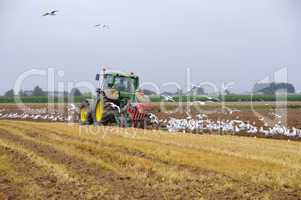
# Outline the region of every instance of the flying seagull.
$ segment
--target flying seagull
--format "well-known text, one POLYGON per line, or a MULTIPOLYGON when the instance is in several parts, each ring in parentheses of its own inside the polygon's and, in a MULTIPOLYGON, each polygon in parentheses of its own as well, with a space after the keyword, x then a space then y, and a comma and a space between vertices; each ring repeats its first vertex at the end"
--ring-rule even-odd
POLYGON ((103 29, 109 29, 109 25, 103 24, 97 24, 93 26, 96 27, 101 27, 103 29))
POLYGON ((58 10, 54 10, 49 14, 54 15, 58 12, 58 10))
POLYGON ((42 15, 43 16, 49 16, 47 15, 51 16, 55 16, 58 11, 59 10, 54 10, 50 12, 48 12, 42 15))

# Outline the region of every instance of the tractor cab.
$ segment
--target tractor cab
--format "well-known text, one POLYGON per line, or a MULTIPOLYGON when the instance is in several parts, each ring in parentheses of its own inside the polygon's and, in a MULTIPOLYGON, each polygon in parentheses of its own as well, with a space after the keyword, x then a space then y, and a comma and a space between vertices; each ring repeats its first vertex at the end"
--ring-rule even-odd
POLYGON ((114 74, 116 75, 110 74, 105 74, 104 76, 103 85, 103 89, 116 89, 116 90, 130 93, 134 93, 135 91, 138 87, 138 78, 133 76, 128 76, 120 74, 114 74))
POLYGON ((123 104, 127 103, 129 99, 133 102, 137 101, 136 100, 136 93, 138 92, 139 86, 139 77, 133 74, 134 73, 129 74, 125 73, 109 72, 104 72, 102 75, 102 80, 100 80, 100 75, 97 75, 96 79, 101 82, 100 83, 100 87, 98 90, 98 95, 102 95, 107 99, 111 100, 112 101, 119 106, 124 106, 121 104, 123 104))

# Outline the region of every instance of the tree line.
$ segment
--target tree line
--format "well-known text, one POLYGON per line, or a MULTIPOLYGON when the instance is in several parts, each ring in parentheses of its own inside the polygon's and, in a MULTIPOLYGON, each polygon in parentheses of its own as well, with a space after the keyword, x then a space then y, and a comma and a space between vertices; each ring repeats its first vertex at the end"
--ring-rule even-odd
MULTIPOLYGON (((21 90, 18 92, 16 92, 12 89, 9 90, 5 92, 4 96, 7 97, 12 97, 16 96, 25 97, 32 97, 37 96, 41 97, 53 95, 51 96, 58 96, 58 92, 50 92, 44 91, 40 86, 36 86, 32 89, 34 90, 21 90)), ((70 93, 66 92, 62 92, 61 96, 75 96, 79 97, 82 96, 86 96, 88 97, 93 95, 90 93, 83 93, 77 88, 73 88, 70 93)))
POLYGON ((274 95, 278 92, 283 92, 291 94, 295 93, 295 89, 294 85, 290 83, 286 83, 280 82, 279 83, 275 82, 270 82, 272 83, 258 83, 254 85, 253 91, 256 93, 262 93, 265 95, 274 95))

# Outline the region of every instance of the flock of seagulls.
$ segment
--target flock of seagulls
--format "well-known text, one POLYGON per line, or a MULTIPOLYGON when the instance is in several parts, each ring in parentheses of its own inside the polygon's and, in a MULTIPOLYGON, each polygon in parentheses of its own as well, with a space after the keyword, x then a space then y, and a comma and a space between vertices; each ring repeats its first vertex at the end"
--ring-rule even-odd
POLYGON ((274 136, 283 136, 291 138, 301 138, 301 129, 293 128, 291 129, 284 126, 279 123, 273 127, 269 127, 265 126, 260 128, 256 127, 256 123, 245 122, 240 120, 219 120, 215 121, 208 119, 208 116, 204 114, 198 114, 194 120, 190 115, 184 119, 171 118, 165 122, 167 128, 169 132, 181 132, 204 133, 208 132, 213 133, 225 133, 232 134, 247 133, 254 136, 259 135, 276 137, 274 136))
MULTIPOLYGON (((159 120, 157 116, 151 113, 149 115, 150 122, 153 124, 160 124, 160 127, 165 128, 172 133, 180 132, 189 133, 211 133, 236 134, 245 133, 256 136, 260 135, 268 137, 282 136, 290 138, 301 138, 301 129, 294 128, 289 128, 281 124, 280 122, 272 127, 269 127, 266 123, 261 127, 257 127, 255 122, 252 123, 243 121, 238 119, 232 120, 218 120, 216 121, 209 119, 208 115, 200 113, 193 118, 188 112, 186 118, 179 119, 175 118, 171 118, 163 120, 159 120)), ((67 112, 54 112, 48 113, 46 109, 36 109, 26 110, 21 113, 14 112, 16 113, 9 112, 5 109, 0 109, 0 119, 11 119, 32 120, 60 122, 74 122, 78 120, 78 115, 79 109, 73 104, 69 104, 66 109, 67 112)), ((237 110, 228 110, 229 114, 236 112, 240 112, 237 110)), ((261 116, 258 120, 262 121, 265 119, 261 116)), ((119 106, 115 107, 120 112, 119 106)))
MULTIPOLYGON (((56 10, 53 10, 48 12, 47 12, 43 14, 42 13, 42 17, 51 16, 55 16, 58 14, 56 13, 60 11, 56 10)), ((99 28, 104 29, 110 29, 110 26, 106 24, 97 24, 93 26, 99 28)))
POLYGON ((55 121, 57 122, 62 121, 60 122, 66 121, 64 114, 59 113, 55 112, 47 114, 30 114, 25 112, 20 114, 18 113, 0 114, 0 119, 14 119, 31 120, 40 120, 51 121, 55 121))
MULTIPOLYGON (((192 101, 191 103, 203 105, 206 103, 204 102, 217 103, 215 102, 219 102, 221 101, 217 98, 205 95, 201 95, 199 96, 206 99, 206 101, 192 101)), ((174 98, 171 96, 165 95, 161 95, 161 97, 162 97, 164 101, 169 102, 175 102, 174 98)))
POLYGON ((56 122, 73 122, 77 120, 77 116, 78 111, 77 107, 73 104, 71 104, 67 106, 67 113, 57 112, 56 111, 49 113, 42 109, 26 110, 21 113, 19 112, 9 113, 4 109, 0 110, 0 119, 12 119, 31 120, 51 121, 56 122))

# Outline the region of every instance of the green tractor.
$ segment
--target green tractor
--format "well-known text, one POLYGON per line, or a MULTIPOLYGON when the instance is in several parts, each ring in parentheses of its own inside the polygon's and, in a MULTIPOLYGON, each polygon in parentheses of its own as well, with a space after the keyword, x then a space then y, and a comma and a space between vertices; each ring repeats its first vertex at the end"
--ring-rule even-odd
POLYGON ((153 113, 146 112, 152 108, 147 103, 148 99, 143 92, 139 91, 139 77, 131 73, 108 72, 104 69, 102 74, 97 74, 96 79, 99 85, 96 92, 96 99, 87 99, 82 102, 80 106, 80 111, 79 115, 80 123, 87 125, 91 124, 100 125, 116 125, 120 127, 130 127, 145 128, 150 125, 153 127, 158 125, 158 119, 153 113))

